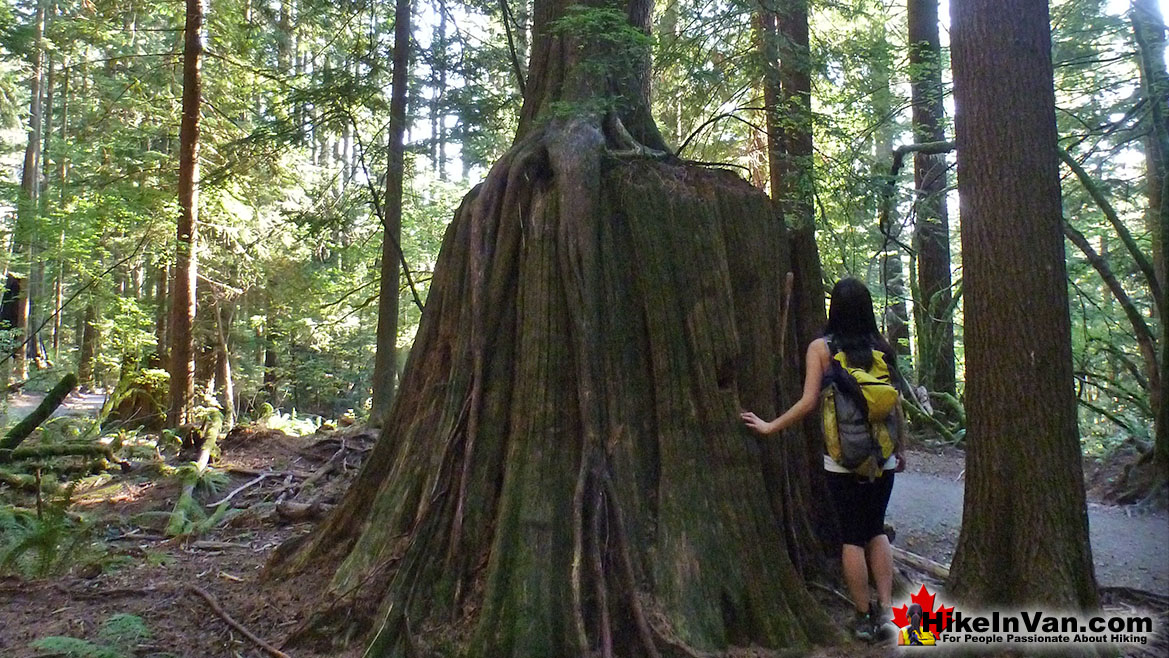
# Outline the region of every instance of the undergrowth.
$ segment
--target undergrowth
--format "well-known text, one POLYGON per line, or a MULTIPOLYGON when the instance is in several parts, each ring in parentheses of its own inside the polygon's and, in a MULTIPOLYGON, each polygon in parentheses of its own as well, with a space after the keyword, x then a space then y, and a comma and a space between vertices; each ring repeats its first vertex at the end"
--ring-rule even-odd
MULTIPOLYGON (((31 648, 48 654, 70 658, 134 658, 139 655, 139 647, 152 637, 152 633, 142 618, 131 614, 119 613, 111 616, 104 621, 98 633, 99 642, 66 636, 50 636, 36 640, 30 644, 31 648)), ((174 654, 157 652, 146 654, 155 658, 173 658, 174 654)))

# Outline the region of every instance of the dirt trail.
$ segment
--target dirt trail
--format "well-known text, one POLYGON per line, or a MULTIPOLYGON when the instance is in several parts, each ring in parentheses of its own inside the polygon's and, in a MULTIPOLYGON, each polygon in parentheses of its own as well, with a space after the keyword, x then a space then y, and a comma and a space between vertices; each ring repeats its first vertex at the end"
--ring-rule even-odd
MULTIPOLYGON (((105 401, 105 393, 83 393, 73 390, 54 412, 51 417, 71 416, 84 417, 96 417, 100 411, 105 401)), ((0 412, 0 427, 8 426, 16 423, 34 410, 46 396, 42 393, 21 393, 8 398, 6 410, 0 412)))
MULTIPOLYGON (((1169 595, 1169 514, 1165 511, 1137 516, 1126 508, 1093 504, 1088 506, 1091 545, 1098 583, 1102 586, 1128 587, 1169 595)), ((962 519, 964 483, 953 476, 914 472, 912 469, 897 475, 886 519, 897 529, 896 545, 946 564, 951 561, 962 519)))

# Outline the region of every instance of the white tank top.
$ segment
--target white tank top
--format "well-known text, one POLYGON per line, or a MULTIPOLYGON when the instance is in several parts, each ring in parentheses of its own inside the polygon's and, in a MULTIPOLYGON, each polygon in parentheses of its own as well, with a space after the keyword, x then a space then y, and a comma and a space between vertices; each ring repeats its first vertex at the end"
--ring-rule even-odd
MULTIPOLYGON (((828 454, 824 454, 823 457, 824 470, 829 472, 840 473, 850 473, 850 471, 833 460, 828 454)), ((897 463, 897 458, 895 454, 890 456, 882 466, 882 470, 895 470, 897 463)))

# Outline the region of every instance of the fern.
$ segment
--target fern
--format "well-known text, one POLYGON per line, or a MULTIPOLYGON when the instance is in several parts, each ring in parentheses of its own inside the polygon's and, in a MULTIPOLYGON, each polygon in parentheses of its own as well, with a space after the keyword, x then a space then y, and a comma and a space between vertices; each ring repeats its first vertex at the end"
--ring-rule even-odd
POLYGON ((30 644, 30 647, 39 651, 68 658, 131 658, 132 654, 125 654, 118 650, 107 646, 95 644, 88 641, 76 638, 60 636, 51 636, 36 640, 30 644))
POLYGON ((61 500, 47 502, 40 518, 28 512, 7 510, 0 517, 0 529, 5 540, 0 549, 0 572, 15 571, 26 575, 39 576, 49 575, 67 566, 82 552, 91 545, 90 539, 93 523, 85 519, 77 520, 70 518, 67 510, 72 503, 73 486, 67 488, 61 500))
POLYGON ((139 643, 150 638, 152 634, 141 617, 132 614, 120 613, 111 616, 104 621, 98 634, 104 645, 77 638, 61 636, 52 636, 39 639, 31 643, 30 647, 39 651, 71 658, 132 658, 139 643))
POLYGON ((150 638, 152 634, 141 617, 125 613, 121 613, 110 616, 103 624, 98 636, 112 645, 124 649, 131 650, 139 643, 150 638))

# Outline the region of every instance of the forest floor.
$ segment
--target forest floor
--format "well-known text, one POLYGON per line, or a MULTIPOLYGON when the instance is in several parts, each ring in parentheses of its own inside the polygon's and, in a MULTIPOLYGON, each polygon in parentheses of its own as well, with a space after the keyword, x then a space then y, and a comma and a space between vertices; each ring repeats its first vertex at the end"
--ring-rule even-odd
MULTIPOLYGON (((56 576, 33 579, 0 578, 0 656, 7 658, 44 658, 67 655, 31 644, 50 636, 83 639, 91 649, 108 646, 101 629, 116 614, 132 614, 142 619, 151 634, 139 637, 120 654, 74 654, 156 658, 257 658, 268 655, 212 609, 195 587, 210 596, 225 613, 254 634, 278 647, 320 603, 321 588, 303 579, 293 582, 263 581, 262 569, 275 548, 291 538, 309 533, 322 510, 338 501, 376 439, 373 433, 357 426, 304 437, 291 437, 277 431, 249 427, 235 430, 220 442, 221 454, 217 467, 231 478, 216 491, 196 493, 202 505, 212 504, 235 492, 230 505, 243 511, 198 536, 180 540, 165 537, 164 528, 182 486, 177 478, 136 470, 75 492, 72 510, 91 520, 102 549, 94 559, 78 559, 56 576)), ((1139 517, 1093 502, 1090 509, 1094 549, 1107 609, 1156 608, 1163 630, 1169 617, 1165 571, 1169 564, 1169 525, 1163 512, 1139 517), (1101 564, 1107 550, 1127 551, 1105 559, 1119 568, 1101 564)), ((898 477, 889 517, 898 534, 895 544, 944 564, 949 562, 961 516, 963 454, 953 450, 921 450, 910 453, 910 470, 898 477)), ((817 658, 895 656, 896 648, 851 644, 817 650, 817 658)), ((834 617, 846 621, 852 615, 837 586, 812 589, 834 617)), ((931 576, 900 565, 905 582, 915 589, 919 582, 936 591, 941 584, 931 576)), ((1133 656, 1169 655, 1163 638, 1151 652, 1133 652, 1133 656)), ((297 648, 288 650, 291 657, 310 658, 326 655, 297 648)), ((734 655, 766 658, 771 653, 748 651, 734 655)), ((357 657, 360 650, 326 654, 357 657)))

